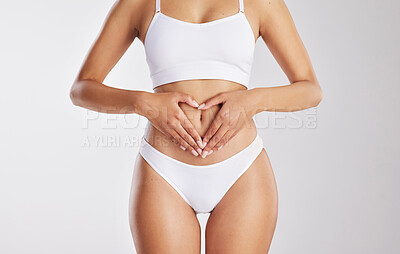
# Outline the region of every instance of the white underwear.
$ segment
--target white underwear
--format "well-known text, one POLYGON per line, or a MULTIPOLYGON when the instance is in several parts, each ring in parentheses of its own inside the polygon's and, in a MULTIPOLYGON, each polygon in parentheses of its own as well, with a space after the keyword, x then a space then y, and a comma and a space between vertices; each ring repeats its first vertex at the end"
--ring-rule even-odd
POLYGON ((162 177, 168 182, 193 209, 196 214, 201 213, 210 213, 217 205, 231 187, 250 166, 257 157, 263 148, 263 142, 258 133, 251 144, 239 152, 224 160, 213 164, 205 165, 193 165, 185 163, 170 157, 151 146, 143 136, 140 143, 139 152, 146 162, 162 177))

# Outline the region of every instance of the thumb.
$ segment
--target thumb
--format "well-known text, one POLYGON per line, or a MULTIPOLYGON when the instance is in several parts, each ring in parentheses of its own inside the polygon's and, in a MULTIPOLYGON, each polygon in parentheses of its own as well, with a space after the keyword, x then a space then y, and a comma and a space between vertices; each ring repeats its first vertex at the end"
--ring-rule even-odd
POLYGON ((198 107, 198 109, 200 109, 204 110, 209 108, 215 105, 217 105, 226 101, 226 100, 225 96, 221 95, 217 95, 207 100, 198 107))
POLYGON ((200 106, 199 105, 190 95, 182 93, 178 98, 177 102, 183 102, 191 106, 196 108, 200 106))

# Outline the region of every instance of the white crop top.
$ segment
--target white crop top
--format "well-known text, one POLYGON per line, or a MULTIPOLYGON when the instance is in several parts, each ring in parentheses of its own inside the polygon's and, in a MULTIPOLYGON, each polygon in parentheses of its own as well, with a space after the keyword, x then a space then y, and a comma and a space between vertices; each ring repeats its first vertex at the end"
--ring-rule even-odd
POLYGON ((144 44, 146 59, 148 64, 153 85, 153 89, 158 86, 176 81, 199 79, 219 79, 233 81, 248 87, 249 80, 252 66, 255 44, 255 40, 253 31, 244 13, 244 7, 243 0, 239 0, 239 12, 232 15, 215 20, 203 23, 193 23, 173 18, 164 14, 160 10, 160 0, 156 0, 156 9, 145 36, 144 44))

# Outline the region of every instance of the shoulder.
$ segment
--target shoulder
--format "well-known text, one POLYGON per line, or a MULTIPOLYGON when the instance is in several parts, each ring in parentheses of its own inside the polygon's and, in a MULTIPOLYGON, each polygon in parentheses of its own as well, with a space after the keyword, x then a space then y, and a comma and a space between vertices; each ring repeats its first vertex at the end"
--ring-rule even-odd
MULTIPOLYGON (((129 13, 132 15, 138 15, 144 11, 148 8, 151 8, 153 4, 153 0, 115 0, 113 6, 113 8, 119 9, 122 12, 129 13)), ((155 4, 155 0, 154 1, 154 6, 155 4)))
POLYGON ((151 12, 151 10, 155 9, 155 0, 115 0, 112 8, 114 9, 116 13, 118 13, 121 18, 125 19, 129 19, 132 25, 132 26, 137 28, 140 27, 142 22, 146 15, 151 12))
POLYGON ((275 19, 280 16, 284 16, 288 14, 289 13, 288 9, 284 0, 251 0, 252 2, 252 9, 256 10, 256 14, 258 18, 260 26, 267 23, 272 20, 275 19))
POLYGON ((251 4, 255 7, 261 11, 268 11, 266 12, 272 11, 272 10, 281 8, 286 6, 286 4, 284 0, 251 0, 251 4))

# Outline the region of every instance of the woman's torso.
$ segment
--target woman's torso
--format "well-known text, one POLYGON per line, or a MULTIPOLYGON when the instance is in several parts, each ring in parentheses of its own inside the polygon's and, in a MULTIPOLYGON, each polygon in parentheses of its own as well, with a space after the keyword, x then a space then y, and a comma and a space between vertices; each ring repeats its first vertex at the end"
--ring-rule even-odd
MULTIPOLYGON (((161 132, 154 127, 150 122, 145 136, 146 140, 155 148, 165 154, 186 163, 196 165, 205 165, 215 163, 221 161, 230 157, 248 146, 257 134, 257 130, 254 122, 252 119, 249 125, 242 128, 221 150, 214 149, 214 153, 204 158, 192 155, 188 150, 184 151, 180 148, 161 132)), ((186 93, 190 95, 200 104, 206 100, 218 94, 218 93, 246 89, 243 85, 224 80, 184 80, 157 87, 154 92, 171 92, 176 91, 186 93)), ((203 137, 222 105, 220 104, 205 110, 201 110, 192 107, 184 103, 180 103, 180 107, 199 134, 203 137)))
MULTIPOLYGON (((148 142, 158 150, 167 155, 189 164, 200 165, 205 165, 215 163, 228 158, 240 151, 250 144, 257 134, 257 130, 254 121, 251 119, 250 124, 241 129, 221 150, 214 149, 213 153, 205 158, 200 156, 196 157, 187 150, 183 151, 171 140, 158 130, 149 122, 145 137, 148 142)), ((192 79, 172 82, 155 87, 154 92, 158 93, 175 91, 189 94, 200 104, 219 93, 231 91, 247 89, 244 85, 232 81, 221 79, 192 79)), ((222 105, 217 105, 205 110, 199 110, 183 103, 179 103, 181 108, 202 138, 203 137, 222 105)), ((164 14, 175 19, 178 24, 181 19, 182 13, 189 13, 180 5, 169 8, 167 1, 163 1, 161 5, 161 9, 164 14)), ((142 31, 139 35, 140 40, 146 45, 146 37, 150 23, 154 16, 154 6, 148 5, 143 18, 142 31)), ((226 6, 219 8, 225 10, 221 13, 230 13, 223 16, 228 17, 238 12, 237 4, 239 2, 230 0, 218 6, 226 6)), ((245 17, 248 21, 250 26, 246 28, 248 33, 244 33, 243 36, 248 36, 249 41, 254 42, 254 38, 258 38, 259 34, 253 31, 258 31, 255 24, 255 20, 248 20, 247 14, 245 17)), ((217 11, 215 17, 209 17, 204 23, 222 18, 217 11)), ((191 26, 188 22, 184 26, 191 26)))

